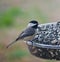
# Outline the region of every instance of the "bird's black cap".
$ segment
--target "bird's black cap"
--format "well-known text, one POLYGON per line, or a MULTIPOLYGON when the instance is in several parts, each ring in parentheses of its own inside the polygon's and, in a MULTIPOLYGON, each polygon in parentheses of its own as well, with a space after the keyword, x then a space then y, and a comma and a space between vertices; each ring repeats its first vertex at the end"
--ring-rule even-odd
POLYGON ((33 20, 28 23, 37 23, 37 24, 39 23, 35 20, 33 20))
POLYGON ((38 21, 34 20, 30 21, 29 23, 37 24, 31 28, 37 28, 38 26, 38 21))

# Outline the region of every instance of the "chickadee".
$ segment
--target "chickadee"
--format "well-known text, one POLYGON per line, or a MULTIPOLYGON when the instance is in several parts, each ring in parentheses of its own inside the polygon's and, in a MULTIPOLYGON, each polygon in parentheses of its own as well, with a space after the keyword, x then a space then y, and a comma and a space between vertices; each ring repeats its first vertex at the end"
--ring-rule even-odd
POLYGON ((30 24, 28 24, 26 29, 20 34, 16 40, 12 42, 8 45, 7 44, 7 48, 17 41, 20 40, 26 40, 24 41, 32 40, 34 37, 36 33, 36 31, 38 27, 38 22, 34 20, 33 20, 28 23, 30 24))

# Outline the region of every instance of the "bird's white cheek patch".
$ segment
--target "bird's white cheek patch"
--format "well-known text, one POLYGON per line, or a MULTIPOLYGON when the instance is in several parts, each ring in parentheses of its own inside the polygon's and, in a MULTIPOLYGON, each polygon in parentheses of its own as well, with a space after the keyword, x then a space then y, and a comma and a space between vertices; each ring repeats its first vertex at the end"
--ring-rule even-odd
POLYGON ((37 24, 30 23, 29 22, 28 27, 35 26, 37 24))

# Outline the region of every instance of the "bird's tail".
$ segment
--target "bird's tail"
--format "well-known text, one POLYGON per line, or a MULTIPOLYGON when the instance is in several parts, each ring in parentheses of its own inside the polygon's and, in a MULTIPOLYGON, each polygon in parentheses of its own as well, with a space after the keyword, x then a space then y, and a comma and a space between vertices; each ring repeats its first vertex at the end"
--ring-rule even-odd
POLYGON ((8 48, 9 47, 17 41, 19 40, 19 36, 16 40, 8 44, 6 48, 8 48))

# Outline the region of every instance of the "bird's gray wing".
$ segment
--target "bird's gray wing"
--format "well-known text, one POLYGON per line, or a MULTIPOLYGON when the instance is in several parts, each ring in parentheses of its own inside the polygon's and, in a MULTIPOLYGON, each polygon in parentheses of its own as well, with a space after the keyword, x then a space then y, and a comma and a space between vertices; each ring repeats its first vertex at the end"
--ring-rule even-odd
POLYGON ((18 37, 17 40, 22 39, 28 36, 33 36, 31 35, 35 34, 35 29, 33 28, 28 28, 22 32, 18 37))
POLYGON ((20 35, 20 37, 32 36, 35 32, 35 29, 33 28, 27 28, 27 29, 23 31, 20 35))

